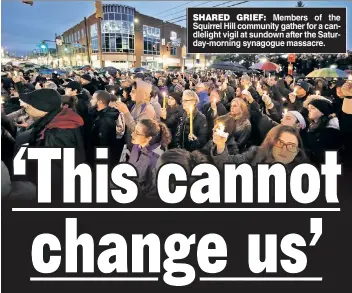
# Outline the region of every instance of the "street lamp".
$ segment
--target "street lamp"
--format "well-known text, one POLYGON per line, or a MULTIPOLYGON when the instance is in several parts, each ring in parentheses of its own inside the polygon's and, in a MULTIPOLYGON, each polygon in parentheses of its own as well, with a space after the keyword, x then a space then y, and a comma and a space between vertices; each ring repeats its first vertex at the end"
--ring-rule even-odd
POLYGON ((134 18, 134 22, 137 23, 139 22, 139 19, 138 18, 134 18))

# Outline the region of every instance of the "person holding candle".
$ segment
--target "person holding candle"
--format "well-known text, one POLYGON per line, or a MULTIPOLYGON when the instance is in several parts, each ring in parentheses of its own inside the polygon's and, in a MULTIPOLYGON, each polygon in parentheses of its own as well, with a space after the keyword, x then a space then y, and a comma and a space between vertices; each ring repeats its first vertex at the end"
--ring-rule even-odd
POLYGON ((183 109, 181 105, 182 95, 174 92, 169 95, 168 94, 166 108, 162 108, 161 111, 161 122, 165 123, 169 129, 171 133, 172 140, 169 146, 169 148, 174 148, 176 145, 175 140, 175 136, 178 123, 180 119, 183 115, 183 109))
POLYGON ((251 135, 251 124, 249 118, 249 114, 247 105, 244 100, 239 98, 235 98, 231 103, 231 107, 229 113, 225 115, 229 118, 226 123, 226 128, 229 133, 229 142, 232 143, 232 140, 236 141, 238 145, 239 150, 242 151, 245 149, 251 135))
MULTIPOLYGON (((266 107, 267 113, 268 115, 264 114, 260 109, 259 104, 249 95, 243 95, 248 103, 248 107, 250 114, 250 119, 254 135, 252 137, 252 143, 256 145, 260 145, 263 141, 270 130, 276 126, 280 124, 269 117, 281 117, 281 113, 277 113, 276 108, 270 105, 266 107)), ((298 130, 304 142, 306 132, 306 128, 308 123, 305 118, 300 112, 296 111, 287 111, 283 116, 280 122, 281 125, 286 125, 294 128, 298 130)))
POLYGON ((287 100, 288 104, 287 107, 289 111, 293 111, 293 110, 297 111, 301 111, 302 110, 304 101, 305 101, 309 94, 309 85, 308 83, 304 81, 299 81, 301 82, 298 82, 295 88, 294 92, 290 93, 289 95, 289 99, 287 100))
POLYGON ((257 91, 252 85, 251 80, 250 82, 250 77, 248 75, 244 74, 241 78, 241 84, 243 87, 243 88, 248 90, 251 94, 254 99, 258 102, 260 101, 260 97, 257 91))
POLYGON ((214 127, 214 119, 215 119, 220 116, 227 114, 228 112, 221 100, 221 91, 218 89, 213 89, 210 94, 209 100, 210 99, 209 103, 208 103, 204 105, 203 112, 206 117, 208 126, 208 132, 210 136, 211 135, 213 127, 214 127))
POLYGON ((175 137, 176 146, 179 148, 183 148, 189 151, 200 149, 206 144, 208 137, 208 130, 206 118, 197 108, 197 105, 199 101, 199 97, 194 91, 190 90, 185 90, 182 97, 182 106, 184 110, 183 116, 181 117, 177 126, 175 137))
POLYGON ((152 85, 138 78, 134 84, 133 83, 131 94, 132 101, 136 102, 130 111, 125 103, 121 102, 114 103, 113 107, 120 111, 119 112, 124 114, 126 130, 120 130, 125 133, 126 142, 130 150, 132 148, 131 139, 131 133, 133 132, 136 125, 140 120, 149 118, 154 120, 156 116, 154 108, 150 103, 150 95, 152 91, 152 85))
POLYGON ((211 154, 212 162, 220 169, 222 169, 224 164, 228 163, 237 164, 247 163, 256 166, 259 164, 268 164, 281 163, 290 171, 299 164, 306 163, 308 162, 303 146, 303 143, 296 129, 285 125, 278 125, 271 129, 266 136, 266 138, 260 146, 252 146, 244 153, 232 155, 229 154, 226 145, 226 138, 218 135, 214 135, 214 143, 216 146, 211 154))

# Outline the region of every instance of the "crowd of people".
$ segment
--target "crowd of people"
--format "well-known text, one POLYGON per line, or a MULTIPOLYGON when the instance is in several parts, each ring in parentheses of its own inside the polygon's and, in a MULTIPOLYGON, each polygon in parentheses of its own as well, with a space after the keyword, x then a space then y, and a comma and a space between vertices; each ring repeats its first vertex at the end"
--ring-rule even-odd
MULTIPOLYGON (((53 73, 49 78, 34 72, 25 73, 9 71, 2 79, 2 197, 19 198, 28 198, 35 193, 37 181, 36 172, 28 172, 25 178, 13 176, 13 158, 21 146, 76 148, 76 164, 85 163, 93 165, 99 162, 95 155, 96 148, 103 147, 109 150, 109 165, 113 167, 120 162, 128 162, 136 168, 139 177, 135 179, 142 193, 148 195, 155 195, 155 178, 157 171, 163 164, 172 162, 180 164, 189 172, 195 165, 206 162, 214 164, 221 170, 224 163, 247 163, 254 165, 261 163, 282 163, 290 170, 299 163, 310 163, 318 166, 324 162, 325 151, 337 150, 340 160, 346 167, 351 162, 352 138, 352 79, 296 79, 288 74, 283 78, 273 74, 268 77, 261 75, 244 75, 239 76, 221 71, 204 71, 200 73, 163 72, 129 74, 118 71, 115 76, 101 75, 92 71, 61 76, 53 73)), ((58 162, 53 174, 62 175, 62 166, 58 162)))

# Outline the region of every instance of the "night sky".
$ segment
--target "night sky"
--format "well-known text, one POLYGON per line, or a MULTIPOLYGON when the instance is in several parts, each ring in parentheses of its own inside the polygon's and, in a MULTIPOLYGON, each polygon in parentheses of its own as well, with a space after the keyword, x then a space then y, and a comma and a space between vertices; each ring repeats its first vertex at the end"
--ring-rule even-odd
MULTIPOLYGON (((54 40, 55 33, 60 34, 86 17, 94 13, 94 1, 35 1, 33 6, 23 4, 20 0, 12 1, 1 0, 1 45, 7 51, 14 52, 18 55, 24 55, 29 51, 37 49, 36 45, 43 39, 54 40)), ((167 1, 163 2, 151 1, 140 2, 128 1, 110 1, 107 3, 118 3, 134 7, 141 13, 167 20, 185 15, 185 7, 199 6, 200 7, 211 7, 228 1, 209 1, 203 5, 199 5, 207 1, 194 1, 184 6, 168 11, 167 10, 191 1, 167 1)), ((303 1, 306 7, 348 7, 348 19, 352 20, 352 2, 344 1, 309 1, 303 1)), ((239 7, 292 7, 296 6, 297 1, 287 2, 280 1, 266 2, 251 1, 250 3, 242 4, 239 7)), ((346 21, 349 25, 348 30, 348 48, 352 50, 352 21, 346 21)), ((185 26, 185 22, 181 22, 177 24, 185 26)), ((227 6, 233 3, 228 3, 223 6, 227 6)))

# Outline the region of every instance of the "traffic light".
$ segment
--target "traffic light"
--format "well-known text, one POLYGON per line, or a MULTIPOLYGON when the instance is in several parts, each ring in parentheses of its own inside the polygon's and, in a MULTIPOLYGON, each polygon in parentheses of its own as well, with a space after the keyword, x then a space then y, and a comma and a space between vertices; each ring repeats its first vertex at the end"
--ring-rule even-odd
POLYGON ((103 11, 102 2, 100 1, 95 1, 96 17, 97 18, 103 18, 103 11))

